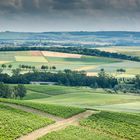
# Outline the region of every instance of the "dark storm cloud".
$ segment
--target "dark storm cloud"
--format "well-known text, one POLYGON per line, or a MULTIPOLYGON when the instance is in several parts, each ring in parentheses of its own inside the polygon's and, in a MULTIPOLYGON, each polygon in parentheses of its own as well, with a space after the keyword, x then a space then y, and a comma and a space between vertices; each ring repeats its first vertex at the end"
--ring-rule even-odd
POLYGON ((80 23, 82 27, 95 25, 93 26, 97 27, 99 23, 101 27, 110 24, 111 22, 113 27, 113 25, 118 24, 118 28, 122 23, 131 26, 129 25, 135 23, 133 26, 138 24, 140 17, 140 0, 0 0, 0 26, 3 22, 3 26, 5 26, 4 23, 8 21, 5 20, 10 20, 7 22, 13 22, 13 24, 17 21, 22 22, 22 19, 25 23, 25 21, 32 22, 35 24, 35 22, 43 21, 45 25, 51 25, 53 21, 57 22, 62 21, 59 24, 63 23, 72 24, 76 26, 76 24, 80 26, 80 23), (14 21, 10 21, 12 20, 12 17, 14 21), (107 23, 110 22, 109 24, 107 23))
POLYGON ((52 10, 63 11, 67 11, 72 12, 72 10, 84 10, 84 9, 88 10, 92 10, 96 9, 101 10, 125 10, 123 11, 132 10, 133 12, 139 10, 140 10, 140 0, 0 0, 0 10, 9 11, 11 12, 18 11, 22 12, 20 11, 26 12, 30 14, 36 12, 36 10, 39 12, 47 11, 52 10))

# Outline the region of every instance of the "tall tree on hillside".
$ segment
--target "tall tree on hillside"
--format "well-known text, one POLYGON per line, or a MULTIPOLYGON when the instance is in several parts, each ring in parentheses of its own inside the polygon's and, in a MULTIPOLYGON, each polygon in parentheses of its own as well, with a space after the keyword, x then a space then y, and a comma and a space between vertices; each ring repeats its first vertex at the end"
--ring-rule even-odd
POLYGON ((23 85, 18 85, 16 88, 16 97, 19 96, 21 100, 24 96, 26 96, 27 91, 26 90, 25 86, 23 85))
POLYGON ((136 88, 140 89, 140 75, 136 75, 135 82, 135 84, 136 88))
POLYGON ((21 69, 14 69, 12 70, 13 76, 19 76, 21 71, 21 69))
POLYGON ((7 67, 6 66, 5 64, 1 64, 3 65, 1 66, 3 69, 7 67))
POLYGON ((10 70, 12 68, 12 64, 9 64, 8 67, 10 70))
POLYGON ((0 75, 3 71, 3 69, 0 69, 0 75))
POLYGON ((56 70, 56 67, 54 66, 52 66, 52 70, 56 70))
POLYGON ((0 84, 0 97, 5 98, 10 98, 12 93, 12 92, 9 86, 4 84, 0 84))

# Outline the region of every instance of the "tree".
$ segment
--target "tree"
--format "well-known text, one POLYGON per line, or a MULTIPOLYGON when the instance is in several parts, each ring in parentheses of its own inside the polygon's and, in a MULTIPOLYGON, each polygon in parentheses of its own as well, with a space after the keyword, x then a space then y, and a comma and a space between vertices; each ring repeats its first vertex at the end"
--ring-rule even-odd
POLYGON ((3 69, 0 69, 0 75, 3 71, 3 69))
POLYGON ((9 86, 8 85, 0 84, 0 97, 5 98, 10 98, 12 93, 12 92, 9 86))
POLYGON ((16 97, 18 97, 19 96, 21 100, 24 96, 26 96, 27 91, 26 90, 25 86, 23 85, 19 85, 14 89, 16 90, 15 94, 16 92, 16 97))
POLYGON ((14 69, 12 70, 13 76, 19 76, 21 71, 21 69, 14 69))
POLYGON ((135 82, 135 87, 139 89, 140 89, 140 75, 136 75, 135 82))
POLYGON ((3 69, 7 67, 6 66, 5 64, 1 64, 3 65, 1 66, 3 69))
POLYGON ((56 67, 54 66, 51 67, 53 68, 51 69, 56 70, 56 67))
POLYGON ((12 64, 9 64, 8 67, 10 70, 12 68, 12 64))
POLYGON ((115 70, 119 73, 125 73, 126 71, 127 70, 120 68, 122 69, 119 69, 115 70))

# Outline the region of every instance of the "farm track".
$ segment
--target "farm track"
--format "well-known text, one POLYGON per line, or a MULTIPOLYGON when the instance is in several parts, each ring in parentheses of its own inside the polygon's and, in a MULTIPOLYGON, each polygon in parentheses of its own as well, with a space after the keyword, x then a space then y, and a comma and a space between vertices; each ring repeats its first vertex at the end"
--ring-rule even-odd
POLYGON ((58 117, 55 116, 38 110, 32 108, 19 105, 7 103, 1 103, 7 105, 13 108, 22 110, 28 112, 32 113, 45 117, 50 118, 56 121, 55 123, 50 125, 36 130, 24 136, 22 136, 16 140, 36 140, 41 137, 51 132, 66 128, 67 126, 74 125, 79 125, 79 122, 80 120, 88 117, 95 113, 97 113, 97 110, 96 112, 91 110, 88 110, 82 113, 78 113, 80 114, 74 116, 67 119, 65 119, 58 117))
POLYGON ((36 140, 41 137, 51 132, 60 130, 61 129, 68 127, 66 126, 74 125, 78 125, 79 120, 86 118, 96 112, 88 110, 84 112, 74 116, 70 118, 59 121, 58 121, 55 123, 51 125, 47 126, 43 128, 41 128, 32 132, 27 135, 21 137, 16 140, 36 140))

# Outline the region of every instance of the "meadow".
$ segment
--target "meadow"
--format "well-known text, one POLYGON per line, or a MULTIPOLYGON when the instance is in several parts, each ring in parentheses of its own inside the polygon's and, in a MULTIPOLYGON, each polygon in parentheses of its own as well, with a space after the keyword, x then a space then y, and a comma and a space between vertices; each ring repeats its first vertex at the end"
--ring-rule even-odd
POLYGON ((30 92, 30 90, 35 92, 34 96, 29 96, 29 99, 28 96, 28 92, 26 98, 29 101, 36 103, 51 104, 55 104, 67 106, 73 106, 85 108, 94 109, 101 109, 99 110, 109 109, 113 111, 117 111, 136 112, 140 112, 140 103, 139 105, 140 100, 140 96, 132 95, 125 95, 120 93, 118 94, 109 94, 105 91, 102 89, 96 89, 76 87, 54 86, 40 85, 26 85, 26 87, 30 92), (37 95, 35 94, 37 93, 41 93, 47 97, 44 98, 40 96, 40 98, 31 98, 37 95), (124 105, 125 107, 120 108, 119 104, 120 104, 124 105), (133 104, 133 106, 129 105, 129 103, 135 103, 135 107, 133 104), (106 107, 110 105, 112 107, 106 107), (128 108, 127 106, 128 103, 128 108), (137 110, 136 108, 137 106, 137 110))

